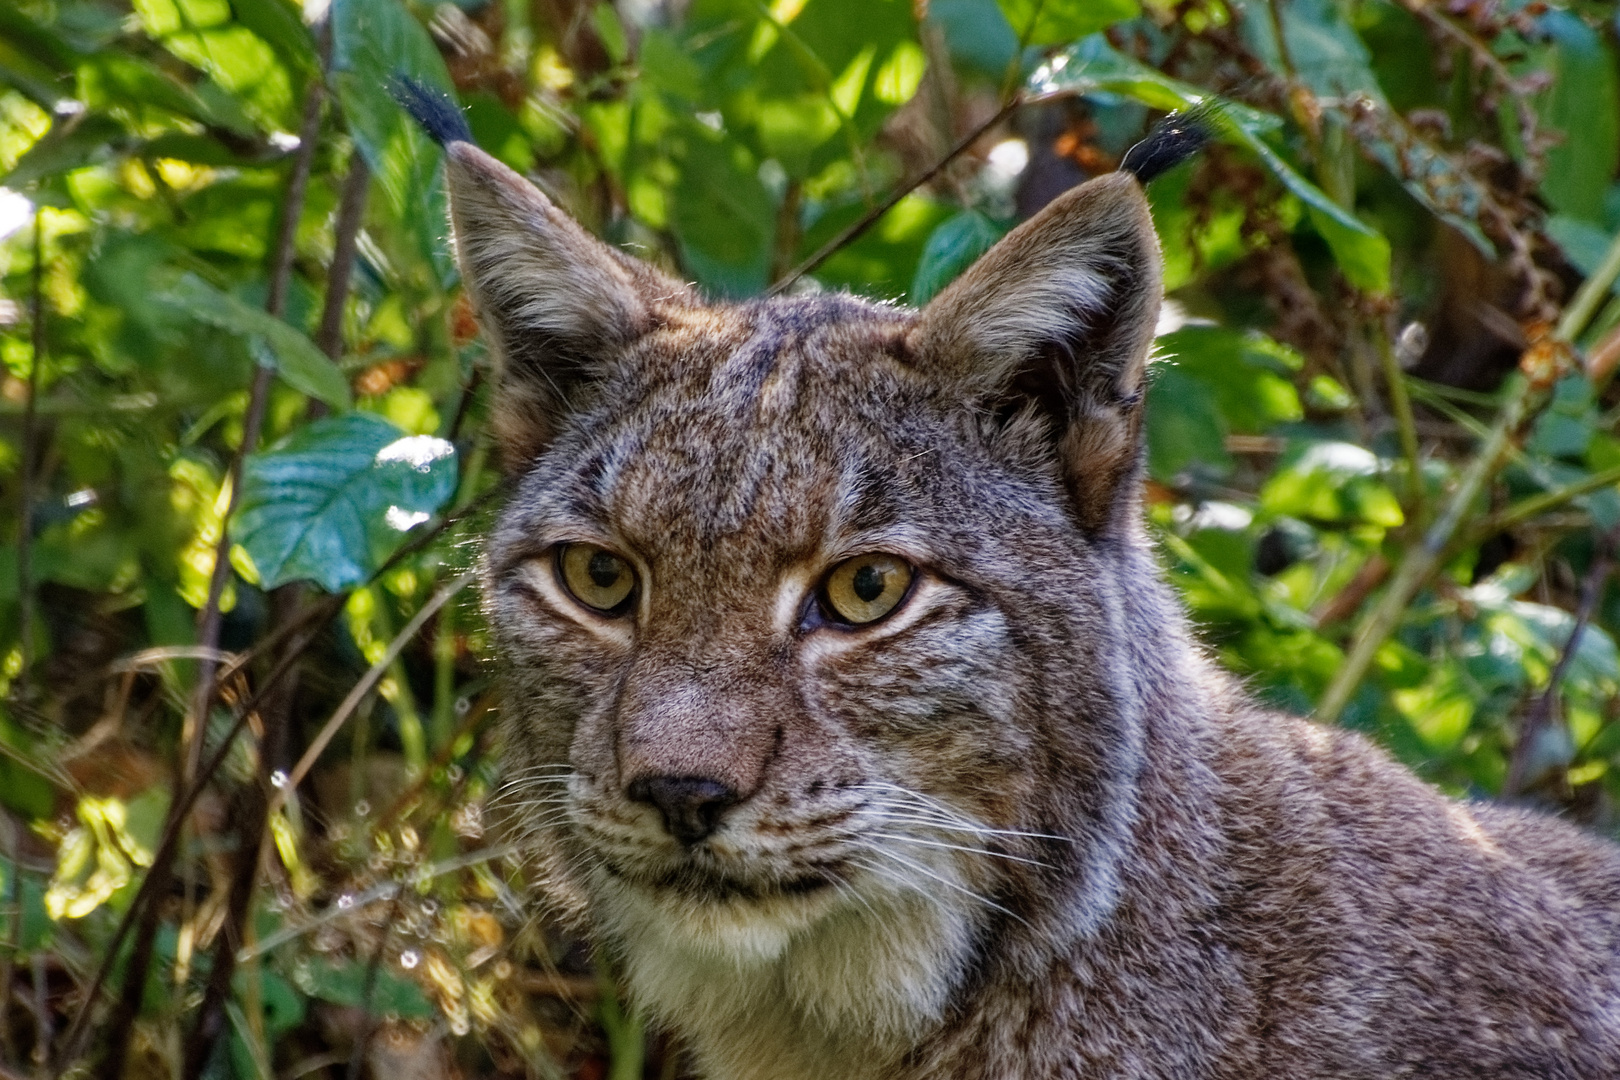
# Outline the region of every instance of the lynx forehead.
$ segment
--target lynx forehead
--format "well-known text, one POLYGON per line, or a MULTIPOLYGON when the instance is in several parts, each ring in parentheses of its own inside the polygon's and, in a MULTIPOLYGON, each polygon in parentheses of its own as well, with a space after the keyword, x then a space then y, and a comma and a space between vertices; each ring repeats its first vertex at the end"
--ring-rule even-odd
MULTIPOLYGON (((504 667, 509 808, 529 842, 549 901, 569 909, 619 960, 636 1001, 679 1036, 714 1080, 1101 1077, 1620 1076, 1620 853, 1553 820, 1448 802, 1355 735, 1261 712, 1193 646, 1137 521, 1142 385, 1160 293, 1158 249, 1138 180, 1122 172, 1085 183, 1021 226, 920 313, 837 296, 719 306, 590 237, 522 179, 469 144, 453 113, 412 102, 447 146, 456 252, 501 368, 494 419, 517 490, 489 542, 484 595, 504 667)), ((1152 149, 1127 158, 1160 167, 1177 155, 1152 149)))

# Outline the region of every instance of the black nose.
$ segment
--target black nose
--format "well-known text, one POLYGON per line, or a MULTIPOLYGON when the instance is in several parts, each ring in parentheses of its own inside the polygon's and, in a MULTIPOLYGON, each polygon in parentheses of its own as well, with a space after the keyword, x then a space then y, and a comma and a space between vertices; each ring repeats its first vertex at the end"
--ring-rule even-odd
POLYGON ((661 812, 666 827, 670 834, 685 845, 695 844, 712 833, 726 810, 739 801, 739 795, 733 788, 721 782, 702 777, 653 776, 637 779, 628 786, 627 795, 633 800, 651 804, 661 812))

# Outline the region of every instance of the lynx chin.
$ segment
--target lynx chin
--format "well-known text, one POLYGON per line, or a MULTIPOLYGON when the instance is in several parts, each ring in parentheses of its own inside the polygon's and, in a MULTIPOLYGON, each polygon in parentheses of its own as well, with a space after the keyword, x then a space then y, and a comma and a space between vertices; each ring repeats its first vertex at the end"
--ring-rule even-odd
POLYGON ((636 1003, 681 1039, 711 1080, 1366 1077, 1589 1078, 1620 1077, 1620 850, 1557 821, 1502 807, 1451 802, 1355 734, 1260 710, 1195 644, 1139 521, 1144 374, 1162 294, 1159 249, 1138 178, 1121 171, 1074 188, 1015 230, 921 312, 835 295, 720 304, 591 237, 520 176, 471 145, 452 110, 417 99, 416 111, 446 145, 455 241, 465 282, 500 365, 494 420, 515 493, 488 541, 484 591, 504 673, 508 792, 551 901, 572 911, 620 963, 636 1003))

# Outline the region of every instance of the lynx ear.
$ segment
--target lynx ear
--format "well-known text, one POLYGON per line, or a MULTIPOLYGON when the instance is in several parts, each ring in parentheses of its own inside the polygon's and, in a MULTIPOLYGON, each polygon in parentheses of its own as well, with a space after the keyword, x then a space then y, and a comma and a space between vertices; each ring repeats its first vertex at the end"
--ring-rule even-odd
POLYGON ((1118 172, 1092 180, 1064 194, 1009 234, 924 309, 907 339, 911 356, 963 390, 968 400, 1018 412, 1031 405, 1051 419, 1065 476, 1084 528, 1102 533, 1129 512, 1138 465, 1144 373, 1162 298, 1161 256, 1146 200, 1134 177, 1118 172))
POLYGON ((550 442, 577 389, 592 380, 655 321, 657 304, 686 295, 687 290, 640 261, 616 251, 594 238, 523 177, 466 141, 450 141, 445 148, 455 246, 466 288, 498 361, 499 379, 494 398, 494 425, 508 469, 523 467, 550 442))

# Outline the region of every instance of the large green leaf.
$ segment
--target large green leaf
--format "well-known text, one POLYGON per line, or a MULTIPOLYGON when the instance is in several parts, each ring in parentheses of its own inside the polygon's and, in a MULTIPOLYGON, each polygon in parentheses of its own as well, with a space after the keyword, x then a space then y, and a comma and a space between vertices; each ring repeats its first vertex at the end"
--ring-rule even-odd
POLYGON ((347 381, 335 364, 295 327, 212 286, 191 274, 187 274, 158 297, 161 301, 180 309, 199 321, 248 337, 256 360, 270 362, 289 385, 338 409, 346 409, 353 403, 347 381), (265 348, 252 347, 253 338, 262 341, 265 348))
POLYGON ((1067 44, 1140 14, 1140 7, 1135 0, 997 0, 1008 23, 1026 45, 1043 46, 1067 44))
POLYGON ((966 210, 952 217, 935 228, 926 242, 914 276, 910 291, 910 303, 919 306, 927 302, 999 240, 1007 230, 976 210, 966 210))
POLYGON ((766 283, 775 233, 775 209, 772 198, 759 179, 747 149, 732 140, 716 137, 696 123, 688 125, 692 134, 679 181, 674 188, 671 224, 679 241, 684 263, 705 287, 722 296, 743 296, 760 291, 766 283))
POLYGON ((403 532, 437 510, 452 496, 457 479, 455 450, 448 442, 428 436, 406 436, 391 423, 373 414, 357 412, 312 422, 271 450, 251 457, 245 464, 241 502, 233 533, 252 558, 266 587, 309 578, 331 592, 361 583, 397 543, 403 532))
POLYGON ((1377 230, 1363 222, 1298 173, 1261 137, 1281 125, 1275 116, 1224 101, 1163 74, 1114 50, 1101 35, 1093 35, 1041 68, 1032 76, 1032 88, 1038 92, 1060 89, 1121 94, 1158 109, 1172 110, 1204 108, 1219 137, 1250 150, 1283 186, 1303 202, 1316 229, 1328 245, 1347 281, 1370 292, 1388 292, 1390 280, 1390 248, 1388 240, 1377 230))
POLYGON ((127 137, 124 127, 111 118, 100 113, 88 113, 56 124, 21 157, 9 173, 0 178, 0 186, 20 190, 39 181, 63 174, 111 157, 127 137))
POLYGON ((1149 472, 1157 479, 1169 482, 1193 465, 1224 475, 1232 467, 1232 460, 1224 446, 1225 426, 1204 382, 1170 365, 1157 369, 1149 389, 1146 408, 1146 424, 1149 452, 1149 472))
POLYGON ((1595 31, 1570 11, 1553 10, 1541 17, 1540 26, 1555 42, 1549 56, 1552 83, 1539 102, 1544 121, 1564 136, 1563 141, 1549 150, 1541 190, 1557 211, 1592 221, 1603 221, 1603 203, 1620 159, 1620 85, 1615 56, 1595 31))

